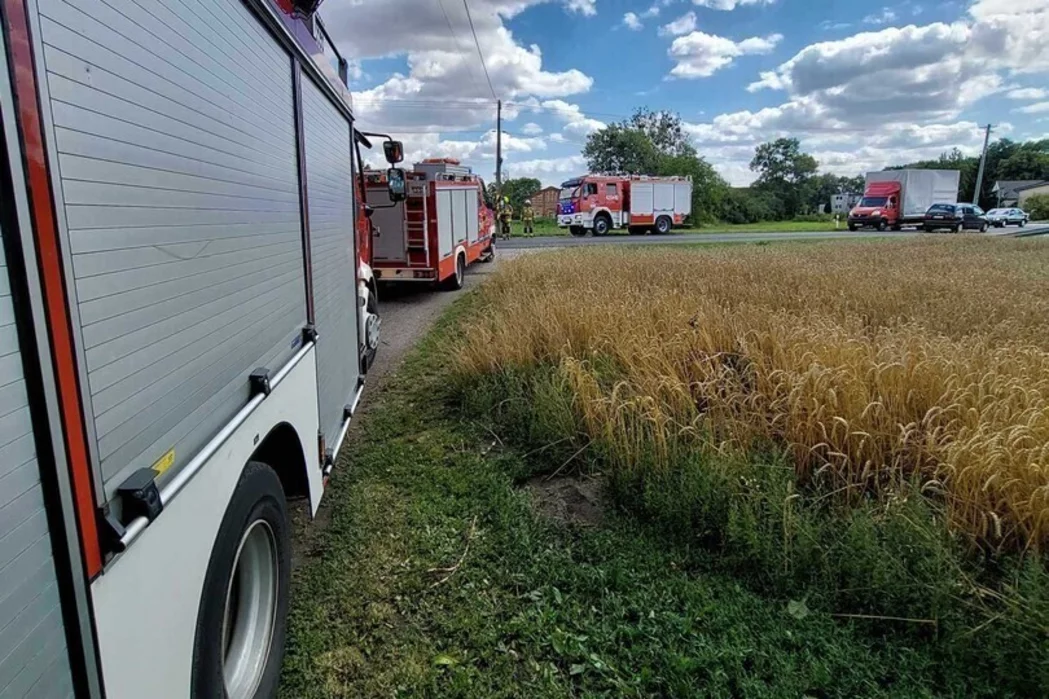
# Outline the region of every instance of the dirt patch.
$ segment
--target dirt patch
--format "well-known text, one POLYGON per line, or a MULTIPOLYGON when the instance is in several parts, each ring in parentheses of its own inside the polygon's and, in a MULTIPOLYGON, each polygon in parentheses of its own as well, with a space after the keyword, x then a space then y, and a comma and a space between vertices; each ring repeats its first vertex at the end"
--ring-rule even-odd
POLYGON ((527 481, 524 487, 529 493, 536 508, 542 515, 562 524, 572 524, 590 527, 599 526, 604 518, 603 482, 596 478, 576 476, 557 477, 548 480, 546 476, 540 476, 527 481))

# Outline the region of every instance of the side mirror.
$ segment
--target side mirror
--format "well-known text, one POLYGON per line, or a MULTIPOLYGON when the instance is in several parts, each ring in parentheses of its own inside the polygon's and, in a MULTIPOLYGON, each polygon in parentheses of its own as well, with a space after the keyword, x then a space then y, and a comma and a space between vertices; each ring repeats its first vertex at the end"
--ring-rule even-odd
POLYGON ((400 168, 389 168, 386 172, 389 199, 393 202, 403 201, 406 196, 406 186, 405 171, 400 168))
POLYGON ((383 145, 384 153, 387 162, 393 165, 402 162, 404 155, 404 151, 402 141, 386 140, 383 145))

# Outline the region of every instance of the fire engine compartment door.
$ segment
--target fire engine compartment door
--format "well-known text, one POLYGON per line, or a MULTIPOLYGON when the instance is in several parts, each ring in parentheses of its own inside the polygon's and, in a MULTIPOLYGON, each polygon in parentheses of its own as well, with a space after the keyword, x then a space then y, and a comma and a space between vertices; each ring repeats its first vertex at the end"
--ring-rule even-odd
POLYGON ((673 214, 675 210, 674 183, 654 183, 654 212, 658 214, 666 213, 673 214))
MULTIPOLYGON (((3 696, 30 699, 73 696, 72 678, 49 530, 39 464, 37 460, 26 385, 4 250, 0 244, 0 575, 0 686, 3 696)), ((0 236, 17 235, 17 231, 3 230, 0 236)))
MULTIPOLYGON (((463 243, 467 240, 468 200, 470 194, 476 195, 475 190, 460 188, 438 188, 436 195, 437 202, 439 254, 442 259, 453 253, 456 246, 463 243)), ((476 222, 476 213, 473 218, 476 222)))
POLYGON ((651 216, 654 210, 653 191, 653 187, 652 183, 644 182, 633 182, 631 190, 631 215, 651 216))
POLYGON ((479 235, 479 212, 478 197, 476 191, 471 190, 467 190, 465 199, 466 207, 466 220, 468 243, 472 245, 477 242, 479 235))
POLYGON ((375 261, 406 262, 407 255, 406 209, 403 201, 389 208, 378 207, 388 207, 390 202, 387 190, 383 189, 371 189, 368 193, 369 198, 376 207, 371 218, 373 229, 373 256, 375 261))
POLYGON ((302 81, 302 104, 314 301, 315 324, 319 337, 316 350, 319 420, 320 428, 328 445, 334 445, 346 416, 344 408, 350 404, 359 384, 359 350, 358 301, 356 276, 357 264, 354 230, 355 225, 350 134, 351 124, 310 79, 302 81))

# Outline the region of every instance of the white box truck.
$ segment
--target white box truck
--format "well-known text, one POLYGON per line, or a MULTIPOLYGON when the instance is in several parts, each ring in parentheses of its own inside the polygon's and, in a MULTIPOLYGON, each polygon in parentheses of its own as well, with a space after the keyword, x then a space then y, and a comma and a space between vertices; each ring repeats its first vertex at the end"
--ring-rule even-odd
POLYGON ((365 357, 378 327, 359 251, 360 163, 345 67, 306 0, 99 2, 95 0, 0 0, 0 525, 0 696, 12 699, 169 699, 274 697, 283 653, 290 578, 289 499, 300 498, 315 513, 362 388, 365 357))
POLYGON ((935 203, 956 203, 959 195, 960 171, 954 170, 903 169, 867 173, 864 196, 850 212, 847 220, 849 229, 853 231, 866 227, 899 230, 904 226, 920 226, 927 211, 935 203))

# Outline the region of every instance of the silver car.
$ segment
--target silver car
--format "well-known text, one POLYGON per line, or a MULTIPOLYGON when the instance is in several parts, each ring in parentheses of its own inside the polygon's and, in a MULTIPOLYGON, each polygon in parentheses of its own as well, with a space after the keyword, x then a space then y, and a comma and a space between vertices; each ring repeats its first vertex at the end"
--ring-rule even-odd
POLYGON ((1025 227, 1029 220, 1029 214, 1018 208, 996 208, 986 213, 987 221, 996 227, 1003 227, 1011 225, 1016 225, 1020 227, 1025 227))

